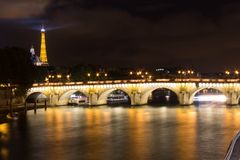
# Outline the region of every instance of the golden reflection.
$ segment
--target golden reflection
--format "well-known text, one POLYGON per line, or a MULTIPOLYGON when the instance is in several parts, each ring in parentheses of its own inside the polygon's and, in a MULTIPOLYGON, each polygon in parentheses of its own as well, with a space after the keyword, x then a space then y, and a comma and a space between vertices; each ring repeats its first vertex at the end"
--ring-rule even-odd
POLYGON ((62 140, 64 135, 63 124, 64 123, 63 120, 64 116, 63 118, 63 112, 59 110, 55 110, 54 115, 55 113, 55 130, 56 128, 55 133, 56 133, 55 135, 55 139, 60 141, 61 140, 62 140))
POLYGON ((1 147, 0 150, 0 156, 2 160, 6 160, 9 159, 9 150, 8 149, 4 147, 5 148, 1 147))
POLYGON ((54 136, 47 136, 48 138, 49 144, 51 144, 53 142, 60 144, 55 147, 51 148, 53 150, 49 156, 50 156, 50 159, 54 159, 63 160, 67 159, 66 155, 64 154, 53 154, 56 153, 64 153, 65 151, 64 145, 63 143, 64 139, 66 136, 66 131, 63 126, 67 126, 71 125, 68 123, 72 123, 72 114, 71 112, 67 112, 67 113, 62 110, 54 108, 55 109, 48 109, 46 113, 46 121, 47 131, 48 131, 47 135, 52 135, 52 132, 54 132, 54 136))
POLYGON ((64 123, 68 123, 67 124, 72 122, 72 118, 73 116, 72 112, 68 112, 65 114, 66 122, 64 123))
POLYGON ((177 124, 176 133, 176 142, 175 144, 178 152, 175 154, 179 155, 177 157, 180 159, 194 159, 194 157, 197 153, 196 144, 197 133, 196 122, 196 111, 195 113, 194 109, 185 109, 180 108, 176 109, 176 122, 180 124, 178 126, 177 124))
MULTIPOLYGON (((54 129, 55 134, 54 138, 56 139, 54 140, 59 140, 63 139, 64 132, 63 129, 63 122, 64 124, 63 119, 64 121, 63 112, 61 110, 55 109, 49 109, 46 114, 46 124, 49 131, 50 132, 52 132, 51 129, 54 129)), ((51 138, 53 138, 52 136, 51 138)))
POLYGON ((239 130, 240 126, 240 112, 239 108, 234 108, 228 109, 230 108, 225 108, 223 118, 222 125, 223 123, 223 128, 227 129, 226 130, 224 135, 226 135, 223 138, 225 146, 226 150, 230 144, 230 143, 234 136, 239 130))
POLYGON ((102 110, 98 109, 94 109, 94 120, 95 124, 101 124, 102 120, 101 115, 102 117, 102 110))
POLYGON ((109 112, 105 112, 107 111, 103 112, 103 119, 104 123, 107 123, 111 121, 111 113, 109 112))
POLYGON ((85 111, 86 120, 86 124, 87 126, 95 124, 94 123, 94 116, 93 109, 87 108, 85 111))
POLYGON ((8 135, 9 131, 9 125, 6 123, 2 124, 0 124, 0 133, 4 135, 8 135))
POLYGON ((52 109, 48 109, 46 113, 47 125, 51 125, 53 122, 53 110, 52 109))
MULTIPOLYGON (((7 140, 8 142, 9 136, 9 125, 6 123, 2 124, 0 124, 0 144, 4 144, 7 140)), ((0 145, 0 155, 1 159, 6 160, 7 160, 9 156, 9 152, 8 147, 7 149, 4 145, 0 145)))
POLYGON ((129 138, 129 147, 130 151, 129 152, 131 157, 129 158, 132 159, 139 159, 137 160, 146 159, 147 156, 148 157, 150 149, 149 146, 149 126, 147 126, 147 122, 150 120, 149 113, 147 112, 145 112, 145 110, 141 108, 136 108, 132 109, 128 109, 129 129, 128 128, 129 138))
POLYGON ((87 160, 88 159, 105 159, 104 156, 105 156, 103 151, 109 146, 106 143, 108 142, 108 138, 107 140, 104 140, 105 136, 107 136, 106 132, 107 133, 111 133, 109 132, 109 128, 104 125, 104 120, 102 119, 110 119, 111 114, 106 114, 102 109, 96 108, 88 108, 84 110, 85 114, 85 117, 86 129, 84 129, 85 136, 84 138, 86 141, 85 145, 83 146, 86 150, 91 152, 95 154, 90 154, 86 153, 87 160))

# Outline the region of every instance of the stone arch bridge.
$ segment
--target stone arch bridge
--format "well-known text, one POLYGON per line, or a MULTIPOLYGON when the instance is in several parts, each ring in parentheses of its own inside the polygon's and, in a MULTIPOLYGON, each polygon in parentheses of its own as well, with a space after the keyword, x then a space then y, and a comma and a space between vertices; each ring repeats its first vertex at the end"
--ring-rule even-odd
POLYGON ((240 79, 173 79, 175 80, 167 79, 156 79, 155 81, 139 80, 122 80, 100 81, 78 82, 56 83, 50 83, 34 84, 32 88, 28 91, 28 96, 34 93, 38 92, 42 93, 48 97, 48 101, 49 105, 66 105, 71 94, 75 93, 77 91, 81 92, 86 95, 89 99, 89 105, 103 105, 107 103, 107 98, 110 93, 115 90, 121 90, 127 93, 131 101, 131 105, 142 105, 147 104, 149 96, 151 95, 154 90, 162 88, 168 89, 174 92, 178 97, 180 105, 191 105, 193 102, 193 98, 195 94, 199 91, 203 89, 210 88, 218 90, 224 94, 227 98, 227 104, 231 105, 235 105, 239 103, 240 91, 240 79))

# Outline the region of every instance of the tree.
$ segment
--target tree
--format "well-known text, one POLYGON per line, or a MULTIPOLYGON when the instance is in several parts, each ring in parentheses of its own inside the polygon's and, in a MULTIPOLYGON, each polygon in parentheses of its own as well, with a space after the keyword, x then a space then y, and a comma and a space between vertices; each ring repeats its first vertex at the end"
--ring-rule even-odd
POLYGON ((10 113, 12 116, 12 100, 13 96, 19 97, 22 96, 26 95, 27 92, 34 82, 36 75, 36 71, 34 65, 32 64, 31 57, 30 53, 24 49, 15 47, 10 47, 12 48, 0 48, 0 83, 5 85, 8 89, 9 93, 9 98, 8 96, 9 102, 10 113))

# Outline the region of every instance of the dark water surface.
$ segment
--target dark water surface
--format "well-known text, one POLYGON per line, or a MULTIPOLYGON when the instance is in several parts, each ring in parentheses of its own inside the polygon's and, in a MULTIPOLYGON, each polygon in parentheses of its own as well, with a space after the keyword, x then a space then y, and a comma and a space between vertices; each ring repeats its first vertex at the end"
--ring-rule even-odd
POLYGON ((22 116, 17 120, 13 120, 6 123, 0 124, 1 140, 0 144, 1 154, 1 159, 5 160, 9 159, 14 160, 22 159, 23 160, 219 160, 223 159, 229 144, 234 135, 240 127, 240 107, 228 108, 224 106, 194 107, 156 107, 144 106, 137 108, 125 108, 119 107, 111 108, 106 106, 93 108, 71 107, 60 107, 50 108, 46 111, 39 109, 35 115, 33 111, 29 111, 26 117, 22 116))

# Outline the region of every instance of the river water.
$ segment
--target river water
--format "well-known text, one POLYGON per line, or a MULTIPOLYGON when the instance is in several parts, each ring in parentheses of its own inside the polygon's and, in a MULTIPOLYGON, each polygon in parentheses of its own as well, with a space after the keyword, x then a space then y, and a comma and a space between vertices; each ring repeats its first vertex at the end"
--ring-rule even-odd
POLYGON ((37 110, 37 115, 32 111, 28 111, 27 116, 20 116, 18 120, 13 120, 0 124, 1 139, 0 143, 1 155, 1 159, 6 160, 16 160, 20 159, 25 160, 219 160, 223 159, 231 140, 240 127, 240 110, 239 106, 228 108, 223 105, 210 105, 198 107, 194 106, 186 107, 179 106, 173 107, 158 107, 144 106, 132 108, 116 107, 113 108, 106 106, 92 108, 74 107, 68 106, 48 108, 46 112, 42 109, 37 110))

